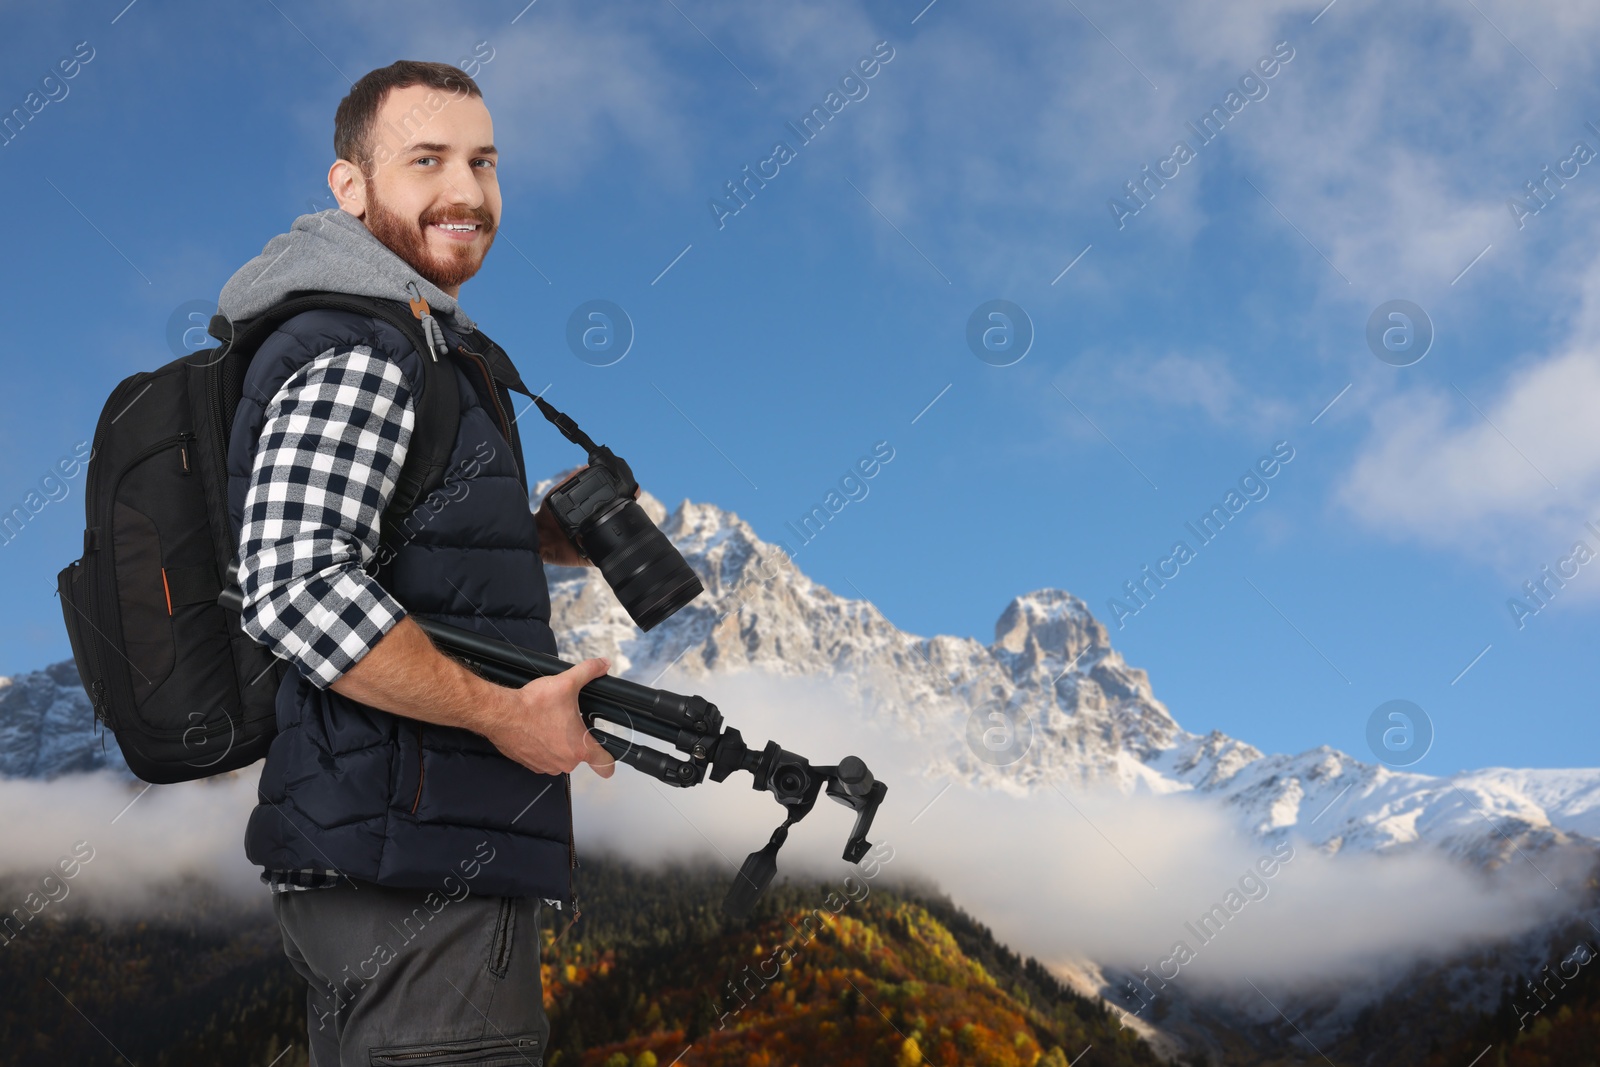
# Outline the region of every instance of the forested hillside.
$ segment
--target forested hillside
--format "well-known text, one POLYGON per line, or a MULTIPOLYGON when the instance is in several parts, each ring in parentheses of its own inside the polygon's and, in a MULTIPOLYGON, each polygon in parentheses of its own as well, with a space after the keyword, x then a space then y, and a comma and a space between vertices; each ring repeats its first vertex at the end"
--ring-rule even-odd
MULTIPOLYGON (((729 922, 719 912, 728 872, 703 869, 648 871, 593 857, 581 869, 583 917, 570 931, 547 912, 543 952, 546 1002, 553 1028, 549 1066, 664 1067, 676 1058, 681 1065, 829 1065, 980 1064, 1064 1067, 1092 1044, 1095 1064, 1152 1065, 1160 1062, 1099 1005, 1063 989, 1042 967, 995 942, 988 930, 931 891, 897 891, 856 881, 852 900, 836 885, 779 881, 746 923, 729 922), (749 978, 742 1003, 724 988, 734 978, 749 978)), ((304 985, 283 957, 277 928, 265 906, 242 912, 199 886, 174 886, 163 914, 126 924, 87 918, 54 919, 47 910, 0 952, 0 1042, 10 1064, 232 1064, 254 1067, 305 1065, 304 985)))

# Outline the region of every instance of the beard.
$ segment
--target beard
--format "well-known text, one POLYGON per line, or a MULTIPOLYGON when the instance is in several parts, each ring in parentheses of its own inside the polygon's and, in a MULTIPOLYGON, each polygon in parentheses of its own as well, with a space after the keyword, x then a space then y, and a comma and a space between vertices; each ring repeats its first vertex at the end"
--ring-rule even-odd
POLYGON ((369 184, 367 211, 364 222, 371 233, 429 282, 447 293, 473 277, 480 268, 497 232, 494 223, 486 208, 453 207, 432 211, 419 220, 406 218, 388 208, 369 184), (428 228, 432 223, 455 218, 468 218, 480 223, 479 236, 473 241, 439 251, 429 245, 428 228))

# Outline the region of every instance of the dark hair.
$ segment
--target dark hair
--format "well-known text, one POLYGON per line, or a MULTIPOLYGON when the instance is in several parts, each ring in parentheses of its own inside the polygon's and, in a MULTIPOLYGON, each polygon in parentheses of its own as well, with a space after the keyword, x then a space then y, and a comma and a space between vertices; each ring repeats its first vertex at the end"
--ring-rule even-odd
POLYGON ((400 60, 386 67, 372 70, 354 83, 349 94, 339 103, 335 116, 334 145, 336 158, 356 163, 369 179, 376 171, 373 136, 380 107, 390 90, 418 85, 446 91, 457 97, 465 96, 482 97, 482 92, 474 80, 459 67, 437 62, 400 60))

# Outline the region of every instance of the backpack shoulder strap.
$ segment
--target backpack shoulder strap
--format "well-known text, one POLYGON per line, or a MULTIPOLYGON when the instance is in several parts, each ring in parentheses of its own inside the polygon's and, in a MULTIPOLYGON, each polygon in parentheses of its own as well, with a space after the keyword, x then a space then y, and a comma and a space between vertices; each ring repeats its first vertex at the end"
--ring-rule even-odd
POLYGON ((303 312, 322 309, 347 311, 386 320, 410 340, 421 356, 424 380, 416 400, 414 427, 400 477, 383 521, 384 539, 401 531, 402 521, 427 494, 442 485, 459 426, 459 390, 447 347, 424 302, 408 311, 398 302, 331 292, 315 292, 292 296, 236 327, 221 314, 212 317, 207 333, 224 343, 226 353, 243 353, 246 364, 265 340, 286 321, 303 312), (436 350, 431 333, 439 339, 436 350))

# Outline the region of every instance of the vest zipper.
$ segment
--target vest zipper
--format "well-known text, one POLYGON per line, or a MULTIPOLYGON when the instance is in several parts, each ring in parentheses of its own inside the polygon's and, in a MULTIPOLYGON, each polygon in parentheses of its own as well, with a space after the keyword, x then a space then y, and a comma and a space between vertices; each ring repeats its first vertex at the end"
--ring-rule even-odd
POLYGON ((511 426, 499 399, 497 384, 494 379, 486 360, 478 354, 458 344, 458 351, 472 358, 482 367, 485 381, 488 385, 492 403, 499 420, 503 435, 509 446, 511 439, 511 426))
POLYGON ((577 865, 575 847, 575 837, 573 825, 570 780, 570 773, 563 773, 566 792, 569 820, 569 855, 570 859, 569 878, 569 895, 573 905, 573 923, 581 914, 578 909, 575 879, 575 872, 577 865))
POLYGON ((506 419, 506 404, 512 403, 509 388, 496 380, 488 366, 486 359, 459 342, 456 349, 477 361, 482 368, 495 411, 500 418, 502 434, 511 448, 524 493, 528 492, 528 485, 523 454, 514 419, 506 419), (503 391, 505 400, 500 400, 503 391))

